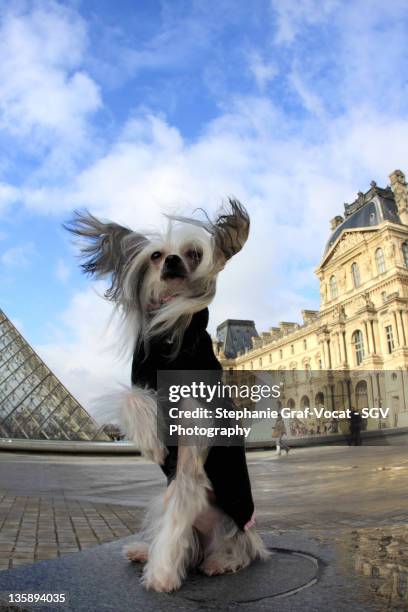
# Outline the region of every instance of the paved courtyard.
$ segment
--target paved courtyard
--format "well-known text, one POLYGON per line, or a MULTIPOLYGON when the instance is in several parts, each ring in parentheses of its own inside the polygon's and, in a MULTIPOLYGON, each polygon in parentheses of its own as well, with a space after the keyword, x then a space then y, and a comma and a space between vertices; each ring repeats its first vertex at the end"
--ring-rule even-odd
MULTIPOLYGON (((295 449, 287 456, 278 457, 271 451, 249 453, 248 458, 257 510, 258 525, 261 531, 283 539, 291 534, 306 534, 318 543, 333 542, 343 560, 344 572, 358 573, 367 580, 367 590, 377 599, 383 591, 391 601, 408 604, 407 578, 408 572, 407 542, 408 462, 407 445, 396 446, 344 447, 320 447, 295 449)), ((129 456, 83 456, 0 453, 0 569, 6 569, 40 560, 69 554, 128 536, 138 530, 145 507, 149 500, 165 486, 164 478, 157 467, 137 457, 129 456)))

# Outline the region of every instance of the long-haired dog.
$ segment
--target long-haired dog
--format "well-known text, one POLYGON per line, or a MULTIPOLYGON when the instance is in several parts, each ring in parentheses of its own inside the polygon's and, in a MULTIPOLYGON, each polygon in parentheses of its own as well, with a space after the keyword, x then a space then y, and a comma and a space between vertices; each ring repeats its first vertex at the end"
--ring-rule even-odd
POLYGON ((122 316, 126 336, 133 350, 132 388, 104 399, 109 416, 118 415, 121 427, 129 439, 135 442, 142 454, 160 465, 167 477, 168 485, 164 496, 154 503, 145 520, 140 541, 133 543, 127 550, 128 559, 144 563, 143 582, 146 587, 157 591, 169 592, 179 588, 189 569, 197 566, 208 575, 237 571, 257 559, 267 559, 268 553, 254 527, 254 508, 243 445, 223 446, 166 446, 158 434, 157 419, 157 372, 161 370, 221 371, 221 366, 214 353, 211 338, 207 332, 208 306, 215 294, 217 276, 231 257, 241 250, 248 237, 249 217, 244 207, 233 199, 213 222, 174 216, 169 217, 169 229, 165 235, 140 233, 114 223, 102 222, 87 212, 78 214, 66 228, 81 239, 81 252, 84 259, 83 270, 97 278, 108 278, 111 282, 105 296, 115 303, 122 316))

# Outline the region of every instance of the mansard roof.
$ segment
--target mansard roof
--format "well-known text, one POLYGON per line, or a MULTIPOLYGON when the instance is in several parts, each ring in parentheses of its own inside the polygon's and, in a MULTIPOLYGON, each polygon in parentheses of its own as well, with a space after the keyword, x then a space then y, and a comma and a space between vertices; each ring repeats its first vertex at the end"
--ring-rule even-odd
POLYGON ((327 243, 324 252, 325 256, 344 231, 361 228, 365 228, 369 229, 379 225, 385 221, 390 221, 398 224, 402 224, 395 201, 393 193, 390 187, 382 188, 378 187, 373 180, 370 189, 365 193, 359 192, 358 196, 354 202, 350 204, 344 203, 344 219, 337 226, 332 233, 327 243))
POLYGON ((231 359, 235 358, 239 352, 252 348, 252 338, 258 336, 254 321, 250 320, 242 320, 228 319, 217 327, 217 341, 221 343, 225 357, 231 359))

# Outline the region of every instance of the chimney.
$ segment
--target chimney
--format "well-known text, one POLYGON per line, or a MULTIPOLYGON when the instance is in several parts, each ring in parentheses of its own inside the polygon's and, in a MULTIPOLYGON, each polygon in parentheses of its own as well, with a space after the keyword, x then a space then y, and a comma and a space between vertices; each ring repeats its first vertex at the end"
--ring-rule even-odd
POLYGON ((330 224, 331 230, 334 231, 344 220, 342 216, 340 215, 338 215, 331 219, 330 224))
POLYGON ((305 309, 301 311, 304 325, 307 325, 312 322, 316 320, 319 314, 319 311, 311 310, 307 310, 305 309))
POLYGON ((395 201, 398 209, 398 213, 403 224, 408 225, 408 187, 406 182, 404 173, 400 170, 396 170, 390 174, 391 187, 394 194, 395 201))

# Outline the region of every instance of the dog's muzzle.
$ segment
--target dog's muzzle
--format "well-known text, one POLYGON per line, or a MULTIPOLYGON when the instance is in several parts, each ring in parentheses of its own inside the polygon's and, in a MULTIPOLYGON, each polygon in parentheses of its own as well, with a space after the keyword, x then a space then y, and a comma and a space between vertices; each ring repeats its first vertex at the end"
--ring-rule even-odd
POLYGON ((185 278, 187 275, 187 271, 182 259, 177 255, 168 255, 165 259, 161 275, 161 278, 164 280, 174 278, 185 278))

